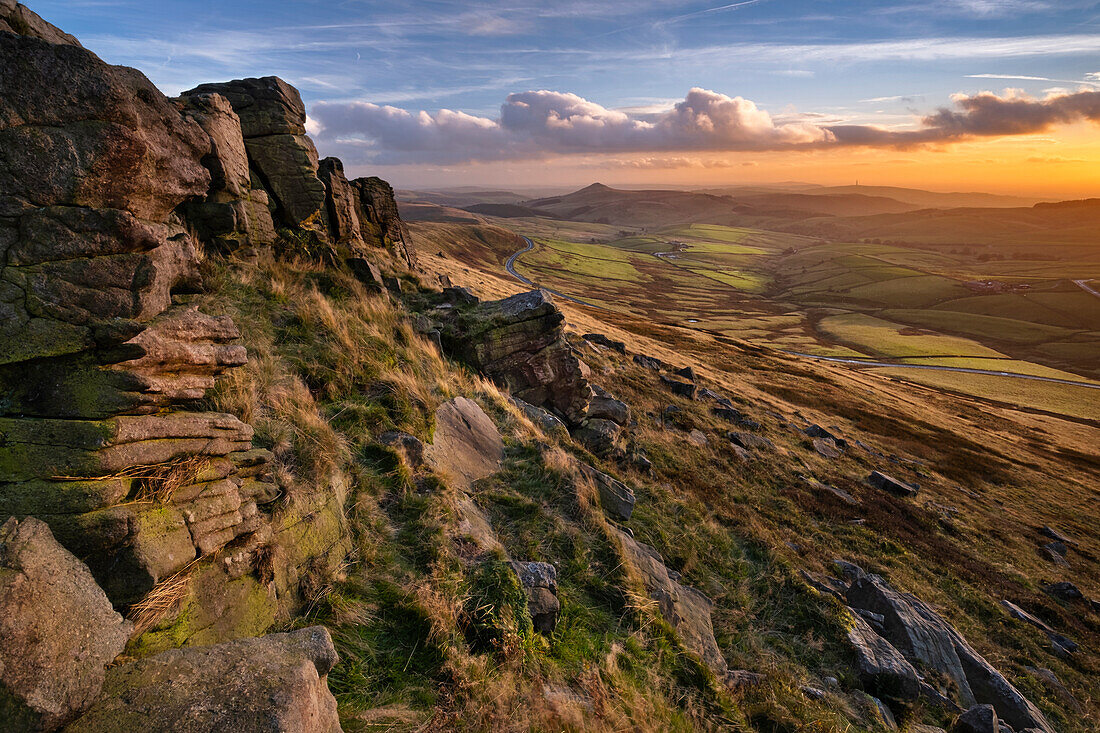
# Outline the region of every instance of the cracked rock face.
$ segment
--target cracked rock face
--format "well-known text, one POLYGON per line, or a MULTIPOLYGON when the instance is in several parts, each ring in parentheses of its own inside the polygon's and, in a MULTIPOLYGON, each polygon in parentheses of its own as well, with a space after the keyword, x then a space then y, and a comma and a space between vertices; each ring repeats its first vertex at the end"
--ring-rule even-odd
POLYGON ((196 248, 180 215, 184 206, 210 197, 212 185, 223 201, 248 195, 250 178, 237 118, 226 100, 211 94, 182 107, 165 98, 138 70, 108 65, 21 6, 3 1, 0 12, 0 31, 0 194, 0 342, 11 347, 0 350, 0 513, 41 517, 64 546, 84 558, 112 601, 123 608, 196 558, 272 530, 263 509, 279 494, 266 469, 269 454, 252 450, 252 428, 232 416, 195 408, 218 375, 247 361, 238 330, 229 318, 208 316, 189 303, 189 294, 201 288, 196 248))
POLYGON ((877 576, 864 574, 856 578, 846 592, 846 601, 855 609, 879 614, 883 618, 881 636, 911 662, 937 671, 954 681, 959 701, 963 706, 973 706, 980 703, 992 705, 997 714, 1016 729, 1033 728, 1051 733, 1053 729, 1040 711, 983 657, 948 623, 924 602, 912 595, 896 591, 877 576))

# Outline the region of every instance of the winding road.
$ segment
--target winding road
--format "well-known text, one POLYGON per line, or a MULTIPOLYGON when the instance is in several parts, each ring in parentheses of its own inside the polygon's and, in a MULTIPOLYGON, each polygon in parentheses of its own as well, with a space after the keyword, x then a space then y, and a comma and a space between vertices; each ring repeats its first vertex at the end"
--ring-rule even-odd
MULTIPOLYGON (((1013 378, 1069 385, 1094 389, 1100 389, 1100 384, 1040 376, 963 367, 895 363, 816 355, 799 352, 780 350, 781 353, 815 360, 866 367, 915 369, 954 372, 1013 378)), ((524 235, 525 247, 509 256, 505 264, 505 268, 509 274, 529 286, 543 289, 557 297, 589 307, 601 310, 611 310, 605 307, 597 305, 542 286, 515 271, 514 264, 520 256, 534 249, 534 242, 524 235)), ((1086 281, 1074 280, 1076 284, 1099 298, 1100 293, 1085 285, 1086 281)), ((678 254, 676 252, 654 253, 663 260, 663 255, 678 254)))
POLYGON ((1082 289, 1096 297, 1100 299, 1100 292, 1091 287, 1087 284, 1091 280, 1073 280, 1073 283, 1080 287, 1082 289))
POLYGON ((508 273, 520 281, 532 287, 541 289, 546 291, 557 297, 582 305, 592 308, 611 311, 608 308, 583 300, 568 295, 545 287, 516 272, 514 265, 519 256, 534 249, 534 243, 530 238, 523 236, 523 238, 526 243, 526 247, 512 254, 505 263, 505 268, 508 273))

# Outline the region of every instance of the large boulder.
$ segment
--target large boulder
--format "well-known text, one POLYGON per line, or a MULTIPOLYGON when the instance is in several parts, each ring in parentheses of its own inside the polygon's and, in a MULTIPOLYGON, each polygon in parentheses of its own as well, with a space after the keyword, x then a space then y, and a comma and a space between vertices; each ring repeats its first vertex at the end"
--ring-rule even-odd
POLYGON ((714 605, 713 601, 700 591, 680 583, 678 574, 668 569, 656 549, 635 539, 619 529, 612 527, 612 531, 618 539, 627 562, 638 574, 646 590, 657 604, 663 618, 673 627, 688 650, 695 654, 720 678, 727 673, 727 665, 715 640, 711 615, 714 605))
POLYGON ((115 612, 105 593, 97 586, 89 569, 55 540, 46 524, 32 517, 19 521, 11 517, 0 528, 0 721, 5 731, 48 730, 61 726, 92 704, 103 684, 106 665, 124 650, 132 625, 115 612))
POLYGON ((341 730, 335 700, 327 687, 326 676, 339 660, 327 629, 317 626, 289 633, 277 633, 258 638, 247 638, 208 647, 171 650, 110 670, 97 703, 65 730, 75 733, 115 733, 119 731, 175 731, 179 733, 205 733, 209 731, 230 731, 237 733, 335 733, 341 730))
POLYGON ((1053 733, 1053 729, 1040 711, 971 646, 958 632, 929 606, 913 595, 896 591, 878 576, 863 574, 856 578, 847 591, 846 600, 853 608, 878 614, 882 617, 882 636, 912 663, 936 671, 953 681, 960 704, 969 707, 980 703, 992 705, 1000 716, 1016 729, 1033 728, 1049 733, 1053 733))
POLYGON ((0 216, 18 216, 31 207, 59 205, 126 211, 138 219, 160 222, 184 199, 204 193, 210 177, 199 159, 209 151, 209 140, 196 123, 183 117, 143 74, 131 68, 108 65, 80 46, 55 44, 35 37, 8 34, 0 42, 0 147, 6 154, 0 161, 0 216))
POLYGON ((229 101, 240 120, 241 131, 245 138, 250 138, 281 134, 305 134, 306 111, 300 95, 294 87, 278 77, 270 76, 259 78, 248 78, 216 83, 206 83, 184 92, 185 96, 208 93, 215 93, 223 96, 229 101))
POLYGON ((77 39, 49 23, 20 3, 15 0, 0 0, 0 31, 42 39, 51 43, 78 46, 82 46, 77 39))
POLYGON ((448 325, 443 334, 445 348, 482 372, 517 397, 531 404, 551 409, 572 424, 580 423, 586 416, 593 393, 587 378, 588 370, 564 338, 562 329, 563 315, 546 291, 535 290, 496 301, 484 302, 459 312, 448 325))

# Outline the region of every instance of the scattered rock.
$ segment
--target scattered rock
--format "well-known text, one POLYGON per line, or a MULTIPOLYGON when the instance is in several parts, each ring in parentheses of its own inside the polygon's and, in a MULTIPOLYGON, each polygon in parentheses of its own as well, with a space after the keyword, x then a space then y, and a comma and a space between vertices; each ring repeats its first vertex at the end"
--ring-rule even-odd
POLYGON ((668 389, 674 393, 687 399, 695 399, 695 396, 697 388, 695 384, 671 378, 661 374, 660 380, 668 389))
POLYGON ((460 306, 465 306, 476 305, 482 301, 471 291, 467 287, 461 286, 448 286, 443 289, 442 294, 445 301, 451 305, 460 306))
POLYGON ((392 293, 399 294, 403 292, 403 283, 398 277, 390 276, 384 276, 383 279, 384 288, 392 293))
POLYGON ((809 486, 819 491, 826 492, 846 503, 852 506, 858 506, 861 502, 846 491, 818 481, 812 478, 805 476, 801 476, 802 480, 809 486))
POLYGON ((659 371, 665 368, 664 362, 654 357, 647 356, 640 354, 635 354, 633 358, 634 363, 648 369, 659 371))
POLYGON ((901 497, 908 497, 915 496, 918 490, 916 485, 903 482, 879 471, 873 471, 869 476, 867 480, 873 487, 901 497))
POLYGON ((426 447, 425 456, 428 463, 438 472, 456 479, 466 489, 474 482, 498 471, 503 457, 503 440, 494 423, 476 402, 464 397, 456 397, 441 405, 435 412, 436 425, 432 444, 426 447))
POLYGON ((733 443, 745 449, 775 449, 774 444, 767 438, 750 433, 735 431, 729 431, 727 436, 733 443))
POLYGON ((688 441, 699 447, 706 447, 708 444, 708 440, 706 434, 697 429, 692 429, 688 435, 688 441))
POLYGON ((1038 628, 1058 647, 1071 654, 1077 651, 1079 647, 1076 643, 1057 632, 1047 624, 1032 614, 1024 610, 1015 604, 1007 600, 1002 600, 1001 604, 1012 617, 1038 628))
POLYGON ((598 418, 584 420, 572 433, 573 437, 592 453, 601 457, 616 456, 622 454, 624 450, 622 436, 623 430, 621 426, 610 420, 598 418))
POLYGON ((624 342, 613 340, 603 334, 595 333, 586 333, 581 337, 588 341, 611 349, 625 355, 626 351, 626 346, 624 342))
POLYGON ((1065 557, 1067 549, 1064 544, 1057 542, 1053 542, 1046 545, 1042 548, 1044 555, 1052 562, 1056 565, 1067 568, 1069 564, 1065 557))
POLYGON ((766 675, 745 670, 729 670, 726 674, 724 680, 727 688, 733 691, 740 691, 763 684, 766 680, 766 675))
POLYGON ((630 519, 636 500, 633 490, 622 482, 578 460, 577 465, 579 472, 593 482, 597 490, 602 508, 609 514, 622 521, 626 521, 630 519))
POLYGON ((1045 549, 1052 553, 1064 558, 1068 552, 1068 548, 1066 544, 1060 541, 1053 541, 1045 545, 1045 549))
POLYGON ((522 562, 512 561, 510 564, 528 595, 528 606, 535 630, 545 634, 552 633, 556 625, 560 609, 560 604, 557 597, 557 571, 554 566, 543 562, 522 562))
POLYGON ((820 688, 808 685, 804 685, 800 687, 800 691, 807 697, 812 700, 821 700, 826 696, 826 692, 820 688))
POLYGON ((0 526, 0 699, 0 713, 13 730, 51 730, 63 725, 92 704, 103 683, 106 665, 122 652, 132 627, 115 610, 87 567, 56 541, 45 522, 29 517, 20 521, 13 517, 0 526))
POLYGON ((738 460, 743 463, 747 463, 752 461, 756 458, 751 453, 740 446, 731 442, 729 446, 731 451, 738 460))
POLYGON ((843 455, 843 452, 832 439, 824 438, 815 438, 812 442, 814 450, 823 457, 833 460, 838 459, 843 455))
POLYGON ((693 383, 697 381, 697 377, 694 370, 690 365, 682 368, 674 370, 673 374, 684 378, 693 383))
POLYGON ((1042 586, 1042 590, 1049 595, 1063 601, 1076 601, 1084 599, 1084 595, 1077 586, 1070 582, 1066 581, 1062 581, 1042 586))
POLYGON ((218 730, 246 733, 336 733, 341 730, 335 700, 327 687, 326 676, 339 660, 327 629, 316 626, 289 633, 278 633, 259 638, 242 639, 207 647, 191 647, 171 650, 109 670, 101 695, 89 711, 66 729, 72 733, 115 733, 119 731, 175 731, 194 733, 218 730))
POLYGON ((627 425, 630 421, 630 407, 625 403, 615 398, 605 390, 597 385, 591 384, 594 395, 591 400, 588 411, 588 417, 610 420, 620 425, 627 425))
POLYGON ((876 633, 861 616, 855 614, 852 618, 853 623, 848 632, 848 639, 856 654, 859 678, 865 689, 873 695, 889 699, 908 702, 918 698, 920 691, 919 677, 915 669, 898 650, 876 633))
POLYGON ((840 449, 847 449, 847 441, 817 424, 811 424, 802 431, 809 437, 830 440, 834 442, 840 449))
POLYGON ((1045 536, 1057 542, 1067 545, 1075 545, 1077 542, 1069 538, 1057 530, 1049 526, 1045 526, 1039 531, 1045 536))
POLYGON ((984 704, 973 706, 957 718, 951 728, 951 733, 999 733, 1000 729, 998 715, 992 705, 984 704))
POLYGON ((537 407, 515 397, 510 397, 511 401, 522 411, 524 415, 546 433, 560 437, 565 437, 569 435, 567 426, 562 420, 547 410, 537 407))
POLYGON ((424 456, 425 446, 418 438, 402 431, 388 431, 378 436, 378 444, 396 449, 403 457, 410 468, 415 469, 424 464, 424 456))
POLYGON ((385 287, 383 277, 381 272, 377 265, 367 259, 360 257, 352 257, 344 260, 354 276, 362 283, 370 289, 377 291, 382 291, 385 287))
POLYGON ((612 527, 612 531, 618 536, 626 558, 638 571, 651 598, 656 601, 663 617, 676 631, 687 649, 696 654, 717 676, 724 677, 728 668, 714 638, 711 614, 714 604, 708 597, 696 589, 680 584, 665 565, 659 553, 652 547, 636 540, 618 528, 612 527))

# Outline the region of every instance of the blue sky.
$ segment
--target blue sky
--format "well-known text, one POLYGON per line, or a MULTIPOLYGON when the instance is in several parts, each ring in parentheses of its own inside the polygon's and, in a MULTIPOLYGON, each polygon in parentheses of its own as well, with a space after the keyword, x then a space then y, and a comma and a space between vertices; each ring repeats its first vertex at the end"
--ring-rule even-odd
MULTIPOLYGON (((639 0, 632 2, 379 2, 118 0, 30 0, 31 8, 78 38, 107 61, 138 67, 169 95, 202 82, 275 73, 296 85, 326 132, 316 136, 322 152, 339 152, 350 166, 392 167, 398 178, 440 175, 470 161, 438 152, 500 117, 507 95, 541 89, 570 94, 600 107, 591 117, 603 124, 612 111, 644 126, 697 87, 730 98, 744 98, 773 117, 773 124, 868 125, 901 130, 938 108, 952 105, 951 95, 1017 87, 1035 98, 1100 88, 1100 2, 1081 0, 930 0, 923 2, 764 0, 734 3, 639 0), (433 116, 444 108, 471 116, 459 130, 417 117, 422 109, 433 116), (372 106, 408 111, 407 118, 372 106)), ((518 161, 549 155, 597 155, 574 138, 550 146, 509 142, 508 153, 474 157, 508 158, 514 175, 518 161)), ((811 142, 794 127, 770 135, 767 145, 738 143, 744 149, 811 142)), ((612 140, 608 151, 621 156, 647 153, 651 144, 632 134, 630 143, 612 140)), ((697 153, 706 145, 664 137, 652 148, 661 156, 677 155, 679 145, 697 153)), ((497 137, 473 145, 497 145, 497 137)))

